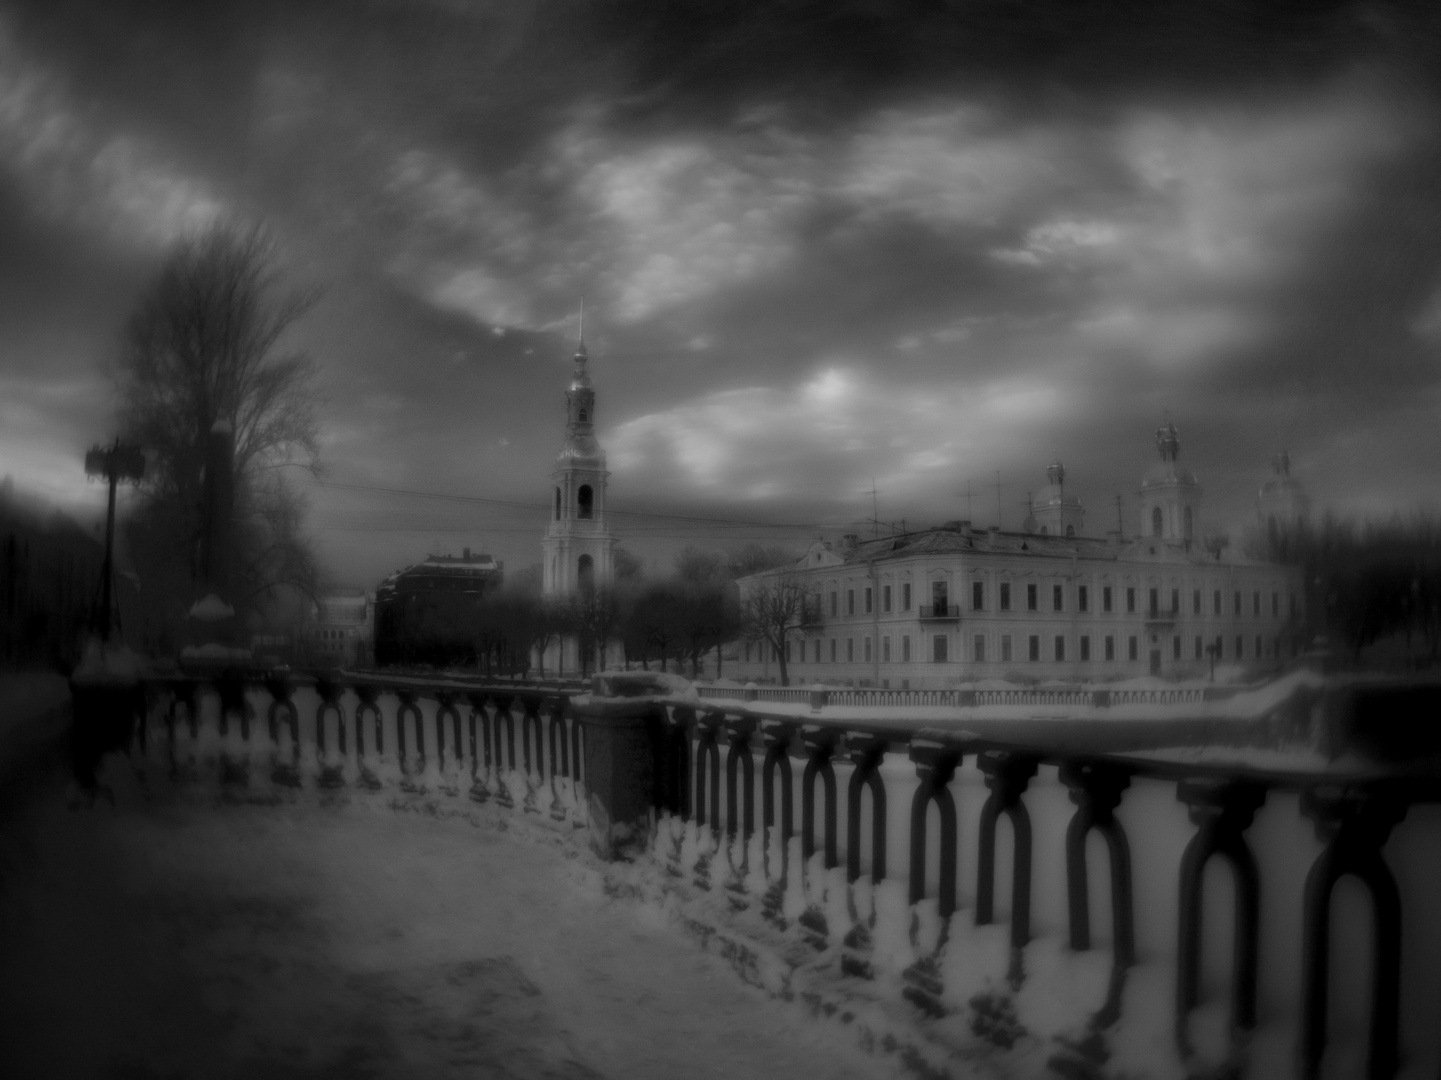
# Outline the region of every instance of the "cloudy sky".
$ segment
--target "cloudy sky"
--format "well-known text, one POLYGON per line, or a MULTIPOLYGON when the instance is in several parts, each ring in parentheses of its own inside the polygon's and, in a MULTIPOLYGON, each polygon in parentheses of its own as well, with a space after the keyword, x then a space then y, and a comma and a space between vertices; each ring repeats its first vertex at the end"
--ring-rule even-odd
POLYGON ((1097 534, 1114 525, 1118 494, 1129 524, 1157 425, 1168 410, 1206 492, 1209 525, 1243 525, 1273 453, 1284 447, 1318 503, 1350 514, 1438 504, 1441 446, 1441 9, 1432 3, 1047 3, 1012 0, 701 2, 358 0, 176 4, 132 0, 0 1, 0 473, 60 504, 99 504, 81 469, 83 450, 113 430, 100 362, 114 353, 124 316, 171 242, 220 215, 266 222, 281 240, 291 281, 325 290, 299 334, 322 368, 326 485, 309 484, 312 529, 333 575, 366 582, 435 550, 488 549, 518 567, 535 561, 582 293, 617 532, 655 563, 688 539, 808 538, 872 516, 920 525, 960 517, 1012 527, 1058 454, 1097 534))

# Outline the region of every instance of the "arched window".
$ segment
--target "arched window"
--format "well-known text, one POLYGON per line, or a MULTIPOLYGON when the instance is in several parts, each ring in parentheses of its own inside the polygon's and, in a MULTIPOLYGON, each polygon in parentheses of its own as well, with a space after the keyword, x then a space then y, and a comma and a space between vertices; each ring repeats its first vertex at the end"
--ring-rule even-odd
POLYGON ((1183 535, 1185 540, 1189 542, 1193 536, 1193 510, 1190 506, 1184 508, 1183 515, 1183 535))
POLYGON ((588 422, 588 410, 584 408, 581 408, 578 413, 578 422, 583 423, 588 422))
POLYGON ((558 521, 561 517, 562 499, 562 494, 561 489, 558 485, 555 489, 554 506, 554 519, 558 521))
POLYGON ((1163 531, 1163 516, 1161 508, 1157 507, 1152 510, 1152 534, 1154 538, 1161 538, 1163 531))
POLYGON ((1044 525, 1041 525, 1039 531, 1041 535, 1048 535, 1048 527, 1044 525))
POLYGON ((1066 531, 1065 535, 1068 537, 1075 537, 1075 529, 1074 525, 1069 525, 1069 523, 1066 527, 1066 531))
POLYGON ((578 491, 578 516, 582 519, 590 519, 593 515, 593 492, 590 485, 582 485, 578 491))
POLYGON ((577 577, 579 589, 582 593, 588 594, 594 590, 594 565, 592 557, 588 554, 579 556, 577 577))

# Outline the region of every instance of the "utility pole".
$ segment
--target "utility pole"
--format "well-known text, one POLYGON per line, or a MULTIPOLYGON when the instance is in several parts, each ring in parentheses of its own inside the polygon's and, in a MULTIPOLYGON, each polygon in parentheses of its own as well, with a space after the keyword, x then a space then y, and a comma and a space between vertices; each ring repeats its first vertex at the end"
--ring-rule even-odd
POLYGON ((1123 499, 1121 495, 1117 493, 1115 500, 1117 511, 1118 534, 1123 538, 1124 534, 1123 513, 1123 499))
POLYGON ((100 608, 95 617, 96 626, 102 643, 108 643, 113 623, 113 558, 116 491, 119 481, 123 479, 138 483, 143 477, 145 465, 143 456, 138 448, 125 445, 117 438, 110 447, 95 446, 86 454, 85 465, 87 476, 102 478, 108 482, 108 500, 105 549, 102 571, 102 586, 100 608))

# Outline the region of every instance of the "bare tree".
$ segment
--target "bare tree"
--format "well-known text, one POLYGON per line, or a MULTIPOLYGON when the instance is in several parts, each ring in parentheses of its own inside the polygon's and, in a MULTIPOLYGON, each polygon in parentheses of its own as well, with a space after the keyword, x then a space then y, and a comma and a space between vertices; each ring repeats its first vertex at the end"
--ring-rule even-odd
POLYGON ((777 652, 781 685, 788 685, 786 645, 793 634, 806 632, 822 624, 821 599, 807 587, 799 576, 787 569, 761 576, 742 598, 741 617, 745 635, 768 644, 777 652))
POLYGON ((278 245, 263 229, 222 222, 179 243, 142 294, 127 324, 120 354, 109 370, 119 395, 119 419, 124 436, 146 448, 148 463, 146 485, 150 492, 149 542, 169 536, 169 560, 183 552, 182 564, 194 569, 205 440, 216 421, 229 421, 235 433, 238 604, 251 609, 283 584, 312 592, 315 563, 301 532, 302 503, 277 470, 288 463, 316 467, 318 432, 313 363, 303 352, 285 350, 284 338, 316 300, 314 294, 285 288, 280 278, 278 245))

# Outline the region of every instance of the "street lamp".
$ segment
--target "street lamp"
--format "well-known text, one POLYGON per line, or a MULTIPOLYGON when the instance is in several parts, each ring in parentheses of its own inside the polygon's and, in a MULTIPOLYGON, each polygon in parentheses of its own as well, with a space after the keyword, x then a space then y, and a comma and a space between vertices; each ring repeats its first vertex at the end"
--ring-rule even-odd
POLYGON ((104 560, 102 572, 102 595, 100 611, 97 618, 101 643, 108 642, 112 623, 113 546, 117 484, 122 480, 138 483, 144 477, 145 463, 140 448, 122 444, 118 438, 108 447, 95 446, 85 455, 86 476, 107 480, 108 484, 108 503, 104 560))

